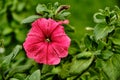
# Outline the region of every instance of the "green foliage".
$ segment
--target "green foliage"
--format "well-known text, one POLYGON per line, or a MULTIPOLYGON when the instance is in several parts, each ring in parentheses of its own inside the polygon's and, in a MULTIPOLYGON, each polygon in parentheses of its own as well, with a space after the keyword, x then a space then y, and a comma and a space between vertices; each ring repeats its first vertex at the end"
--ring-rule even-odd
POLYGON ((37 19, 41 17, 50 18, 52 18, 56 20, 65 20, 67 16, 68 17, 70 14, 70 12, 66 12, 65 10, 66 10, 70 7, 67 5, 61 5, 60 7, 57 1, 54 5, 50 4, 47 6, 44 4, 38 4, 36 8, 36 11, 37 15, 34 15, 27 18, 22 21, 21 23, 30 23, 37 19))
POLYGON ((34 72, 29 76, 24 80, 40 80, 40 70, 37 70, 34 72))
MULTIPOLYGON (((83 36, 83 29, 69 25, 64 25, 66 32, 70 37, 72 39, 70 48, 69 49, 69 54, 67 58, 62 59, 60 64, 55 66, 44 65, 35 63, 33 60, 26 58, 24 50, 22 50, 21 45, 14 46, 17 44, 22 44, 25 39, 27 33, 29 29, 29 24, 24 25, 20 25, 22 20, 22 23, 30 23, 37 19, 38 18, 42 17, 51 18, 58 20, 63 20, 67 18, 70 14, 71 13, 64 11, 70 7, 62 4, 60 7, 57 1, 54 5, 50 4, 47 4, 47 6, 43 4, 38 4, 38 0, 35 1, 29 0, 20 1, 16 0, 1 0, 0 3, 0 18, 2 19, 0 23, 0 80, 119 80, 120 78, 120 34, 120 9, 116 6, 113 8, 106 7, 104 10, 100 9, 99 12, 95 13, 93 16, 94 23, 91 22, 91 24, 95 24, 95 27, 92 29, 91 34, 87 34, 83 39, 85 40, 76 39, 77 35, 79 38, 78 32, 81 32, 83 36), (29 18, 23 19, 27 16, 30 16, 29 18), (34 12, 35 7, 37 8, 34 12), (13 49, 11 53, 9 52, 13 49), (35 15, 34 13, 36 11, 35 15), (15 47, 14 49, 12 48, 15 47)), ((73 23, 77 25, 77 21, 79 22, 84 26, 86 26, 84 18, 84 15, 78 14, 82 17, 81 21, 77 20, 71 21, 73 23)), ((77 12, 76 14, 75 11, 72 11, 72 16, 75 16, 75 19, 78 18, 77 12)), ((76 9, 80 8, 81 9, 83 8, 77 7, 75 3, 74 6, 71 7, 79 13, 76 9)), ((92 21, 90 17, 86 16, 88 18, 86 19, 88 22, 92 21)), ((87 7, 86 5, 87 8, 82 11, 91 10, 88 6, 87 7)), ((74 0, 70 2, 78 3, 79 1, 74 0)), ((90 2, 94 2, 98 3, 95 1, 88 1, 88 5, 90 2)), ((83 1, 81 0, 81 2, 85 2, 83 1)), ((94 4, 97 5, 99 4, 94 4)), ((93 14, 93 9, 92 12, 93 14)))

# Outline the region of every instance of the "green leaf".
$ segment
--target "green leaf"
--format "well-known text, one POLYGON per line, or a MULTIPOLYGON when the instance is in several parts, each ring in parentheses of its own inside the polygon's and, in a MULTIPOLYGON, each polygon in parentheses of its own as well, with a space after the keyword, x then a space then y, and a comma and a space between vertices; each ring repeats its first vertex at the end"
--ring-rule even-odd
POLYGON ((62 12, 58 13, 55 17, 56 19, 63 20, 64 20, 72 13, 68 12, 62 12))
POLYGON ((42 4, 38 4, 36 8, 36 12, 40 14, 44 14, 43 13, 45 10, 47 13, 48 10, 46 6, 47 5, 42 4))
POLYGON ((119 45, 120 45, 120 34, 119 36, 120 32, 120 29, 118 29, 120 28, 116 29, 112 37, 110 37, 110 38, 114 44, 119 45))
POLYGON ((49 70, 52 70, 53 66, 45 65, 44 64, 41 72, 43 73, 47 73, 51 71, 49 70))
POLYGON ((64 79, 69 76, 70 76, 69 72, 71 64, 72 63, 64 63, 66 64, 62 65, 62 67, 58 74, 62 79, 64 79), (64 73, 64 74, 63 75, 63 73, 64 73))
POLYGON ((95 13, 93 17, 94 21, 94 22, 99 23, 105 23, 105 18, 104 14, 103 14, 99 12, 97 13, 95 13))
POLYGON ((112 40, 114 44, 119 45, 120 45, 120 39, 112 38, 110 39, 112 40))
POLYGON ((98 45, 97 49, 100 50, 101 50, 107 45, 104 41, 100 40, 97 41, 98 45))
POLYGON ((17 45, 13 50, 8 56, 6 56, 1 65, 4 69, 5 68, 8 67, 12 59, 13 60, 15 58, 18 53, 22 48, 22 46, 21 45, 17 45))
POLYGON ((92 41, 89 35, 86 35, 84 39, 85 46, 86 48, 91 49, 92 47, 92 41))
POLYGON ((24 19, 24 21, 23 19, 21 23, 23 24, 28 23, 30 23, 34 21, 39 18, 41 17, 37 15, 33 15, 29 17, 24 19))
POLYGON ((18 80, 20 79, 14 78, 10 78, 10 80, 18 80))
POLYGON ((71 45, 69 49, 69 54, 71 54, 72 55, 77 53, 78 51, 79 53, 80 47, 78 42, 79 41, 73 40, 71 41, 71 45))
POLYGON ((37 70, 31 74, 29 78, 29 80, 40 80, 40 76, 41 78, 40 74, 40 70, 37 70))
POLYGON ((12 28, 8 27, 6 27, 3 31, 3 35, 5 35, 9 34, 13 31, 12 28))
POLYGON ((120 78, 120 54, 114 54, 110 59, 106 61, 102 61, 102 68, 106 75, 108 76, 109 80, 119 80, 120 78))
POLYGON ((16 39, 17 40, 22 43, 23 43, 24 39, 25 41, 26 36, 25 33, 26 35, 27 29, 16 29, 14 30, 16 39))
POLYGON ((8 36, 4 36, 4 43, 3 41, 4 45, 6 45, 10 44, 12 37, 13 36, 6 35, 8 36))
POLYGON ((66 10, 70 8, 70 6, 68 5, 61 5, 56 9, 55 14, 55 15, 62 12, 64 10, 66 10))
POLYGON ((14 67, 10 69, 8 74, 7 74, 6 78, 8 78, 16 74, 17 73, 23 72, 28 69, 33 65, 31 64, 24 64, 26 65, 21 65, 20 67, 20 65, 16 67, 14 67))
POLYGON ((108 35, 108 33, 112 32, 114 30, 115 26, 109 26, 105 24, 97 24, 94 29, 94 32, 96 40, 98 40, 104 38, 108 35))
POLYGON ((91 58, 87 59, 73 60, 74 61, 70 64, 72 64, 70 68, 70 71, 69 71, 71 75, 78 75, 82 73, 84 71, 90 66, 92 62, 94 57, 92 56, 91 58))
POLYGON ((102 58, 106 60, 110 58, 113 54, 114 53, 108 50, 106 50, 101 53, 102 58))
POLYGON ((80 53, 75 57, 78 59, 82 59, 89 58, 93 55, 92 54, 89 50, 88 52, 84 52, 80 53))

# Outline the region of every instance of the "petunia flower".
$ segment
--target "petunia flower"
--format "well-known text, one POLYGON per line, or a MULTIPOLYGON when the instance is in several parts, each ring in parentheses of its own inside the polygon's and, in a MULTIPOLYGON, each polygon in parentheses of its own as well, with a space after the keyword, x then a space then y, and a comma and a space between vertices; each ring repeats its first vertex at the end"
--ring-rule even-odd
POLYGON ((69 37, 67 35, 64 30, 64 26, 63 28, 62 24, 66 24, 70 23, 67 21, 69 20, 61 21, 58 22, 54 20, 49 18, 50 19, 41 18, 39 19, 38 19, 32 23, 32 27, 29 32, 25 41, 23 44, 24 48, 26 52, 26 56, 27 54, 28 58, 30 58, 34 59, 37 63, 41 63, 51 65, 56 65, 60 63, 61 58, 67 57, 68 53, 68 49, 70 45, 70 41, 71 41, 69 37))

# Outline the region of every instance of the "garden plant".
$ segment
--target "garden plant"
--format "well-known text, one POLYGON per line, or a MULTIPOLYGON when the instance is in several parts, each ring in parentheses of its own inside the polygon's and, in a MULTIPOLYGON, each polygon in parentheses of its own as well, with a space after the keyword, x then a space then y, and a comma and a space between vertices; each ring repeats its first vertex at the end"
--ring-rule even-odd
POLYGON ((72 15, 69 10, 73 6, 61 4, 57 2, 53 3, 43 4, 39 3, 30 15, 28 15, 30 7, 29 5, 25 7, 25 3, 20 3, 16 0, 7 2, 5 5, 0 5, 4 8, 0 11, 1 22, 0 23, 0 80, 120 80, 120 9, 118 6, 108 7, 103 8, 105 9, 100 9, 95 13, 93 15, 93 20, 96 26, 92 27, 86 27, 87 34, 85 33, 84 37, 78 40, 75 39, 76 31, 75 27, 71 25, 71 21, 69 19, 70 15, 72 15), (28 10, 24 14, 20 14, 20 11, 28 10))

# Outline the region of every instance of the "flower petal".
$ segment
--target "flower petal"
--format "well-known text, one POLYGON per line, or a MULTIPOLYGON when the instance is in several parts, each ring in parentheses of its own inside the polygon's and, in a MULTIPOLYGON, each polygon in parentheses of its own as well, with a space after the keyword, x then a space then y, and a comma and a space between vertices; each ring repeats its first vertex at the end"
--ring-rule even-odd
POLYGON ((60 59, 52 47, 48 44, 48 46, 44 46, 44 47, 41 51, 41 53, 40 51, 38 55, 35 59, 35 61, 39 63, 42 63, 51 65, 55 65, 60 63, 60 59))
POLYGON ((64 46, 54 43, 51 44, 53 45, 51 45, 58 56, 59 58, 63 58, 67 56, 68 54, 68 47, 64 46))
POLYGON ((29 58, 33 58, 33 59, 37 56, 38 56, 40 52, 44 47, 45 46, 44 43, 31 44, 24 43, 23 46, 24 44, 24 48, 27 53, 27 55, 29 58))
POLYGON ((51 35, 52 40, 53 39, 57 36, 61 36, 66 35, 64 29, 64 27, 60 25, 54 30, 54 31, 51 35))
POLYGON ((39 18, 41 19, 37 19, 36 22, 43 33, 45 37, 46 36, 49 34, 48 31, 48 20, 44 18, 39 18))
POLYGON ((32 27, 28 34, 28 35, 37 36, 44 38, 44 34, 39 26, 37 21, 36 21, 32 23, 32 27))
POLYGON ((51 65, 55 65, 60 63, 60 59, 51 45, 49 45, 48 50, 48 64, 51 65))
POLYGON ((64 36, 57 36, 53 38, 52 39, 53 42, 58 44, 62 46, 69 47, 70 45, 70 43, 71 39, 66 35, 62 35, 64 36))

